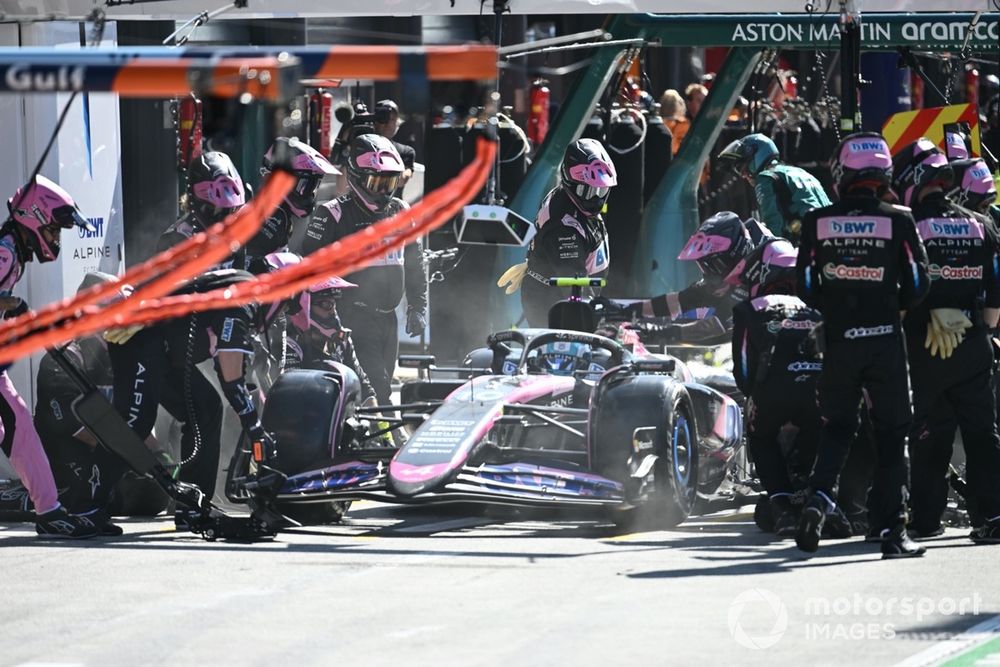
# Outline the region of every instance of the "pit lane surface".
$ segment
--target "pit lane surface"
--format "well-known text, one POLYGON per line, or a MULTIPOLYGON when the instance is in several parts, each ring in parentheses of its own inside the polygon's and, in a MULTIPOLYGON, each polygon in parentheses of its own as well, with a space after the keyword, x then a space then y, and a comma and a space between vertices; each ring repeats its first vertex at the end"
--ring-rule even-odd
POLYGON ((748 512, 730 510, 690 521, 677 530, 619 535, 608 524, 551 515, 491 514, 393 507, 366 502, 354 505, 345 524, 285 532, 272 542, 252 544, 210 543, 174 530, 170 520, 124 521, 125 536, 80 543, 38 541, 30 524, 0 524, 0 664, 7 665, 452 665, 567 665, 830 664, 845 665, 1000 664, 1000 645, 994 640, 1000 608, 999 547, 973 547, 958 529, 930 542, 928 557, 909 561, 881 562, 875 547, 856 540, 824 543, 818 556, 806 560, 789 541, 773 543, 752 525, 748 512))

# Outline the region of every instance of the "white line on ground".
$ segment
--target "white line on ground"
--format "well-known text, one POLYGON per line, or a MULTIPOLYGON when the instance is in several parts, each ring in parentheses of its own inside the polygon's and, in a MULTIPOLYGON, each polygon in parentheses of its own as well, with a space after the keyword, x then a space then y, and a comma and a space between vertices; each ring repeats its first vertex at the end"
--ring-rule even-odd
POLYGON ((1000 614, 986 619, 968 629, 964 632, 953 637, 939 642, 916 654, 898 663, 892 667, 926 667, 940 664, 943 660, 954 656, 1000 636, 1000 614))

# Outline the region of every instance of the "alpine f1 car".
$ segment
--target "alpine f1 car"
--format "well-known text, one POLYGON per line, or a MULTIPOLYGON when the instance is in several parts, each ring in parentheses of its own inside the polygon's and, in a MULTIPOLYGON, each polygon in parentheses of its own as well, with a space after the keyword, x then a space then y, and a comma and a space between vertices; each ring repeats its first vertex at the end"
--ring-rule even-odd
MULTIPOLYGON (((403 385, 401 413, 386 428, 415 427, 399 450, 378 446, 385 430, 374 427, 389 408, 359 408, 359 385, 351 369, 335 365, 323 370, 293 370, 282 375, 271 388, 262 415, 263 426, 277 438, 277 458, 268 464, 288 476, 275 497, 280 511, 305 523, 338 519, 347 501, 364 498, 405 503, 474 502, 522 506, 591 508, 608 512, 622 526, 649 520, 660 526, 676 525, 691 513, 699 496, 710 497, 719 490, 742 446, 741 408, 726 394, 694 381, 685 364, 675 358, 647 354, 600 335, 570 330, 524 329, 491 334, 478 367, 459 368, 467 377, 449 380, 430 377, 436 370, 430 357, 403 358, 402 363, 421 367, 421 379, 403 385)), ((238 490, 245 465, 235 460, 230 473, 230 488, 238 490)))

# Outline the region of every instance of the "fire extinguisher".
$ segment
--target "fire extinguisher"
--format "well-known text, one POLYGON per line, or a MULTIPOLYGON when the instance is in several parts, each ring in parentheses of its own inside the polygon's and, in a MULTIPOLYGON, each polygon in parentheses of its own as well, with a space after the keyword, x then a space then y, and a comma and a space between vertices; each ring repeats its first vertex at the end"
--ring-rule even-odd
POLYGON ((911 109, 915 110, 924 109, 924 82, 921 76, 915 72, 911 72, 911 109))
POLYGON ((965 86, 965 101, 973 105, 973 109, 978 110, 979 106, 979 81, 980 77, 978 69, 970 65, 966 65, 964 82, 965 86))
POLYGON ((333 144, 331 134, 333 103, 333 95, 321 89, 319 89, 309 97, 309 144, 325 156, 329 157, 333 144))
POLYGON ((532 84, 530 95, 530 108, 527 129, 528 138, 534 146, 540 145, 546 137, 549 127, 549 120, 550 90, 547 85, 548 81, 544 79, 537 79, 532 84))
POLYGON ((179 170, 186 171, 191 162, 202 153, 203 126, 202 125, 202 102, 192 94, 177 101, 176 106, 177 152, 177 165, 179 170))

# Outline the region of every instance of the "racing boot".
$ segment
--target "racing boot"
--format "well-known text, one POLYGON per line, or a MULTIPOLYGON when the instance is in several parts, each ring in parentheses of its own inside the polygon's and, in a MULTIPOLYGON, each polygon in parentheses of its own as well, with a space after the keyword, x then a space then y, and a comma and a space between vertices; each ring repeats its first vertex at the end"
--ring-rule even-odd
POLYGON ((907 531, 910 538, 915 540, 928 539, 940 536, 944 534, 944 528, 940 523, 935 526, 924 527, 920 526, 914 526, 908 527, 907 531))
POLYGON ((795 536, 796 543, 800 550, 809 553, 817 551, 827 514, 835 508, 835 504, 823 491, 814 491, 802 511, 795 536))
POLYGON ((0 521, 20 522, 33 520, 35 514, 34 509, 26 488, 22 484, 13 484, 0 486, 0 521))
POLYGON ((900 523, 890 528, 881 530, 881 550, 883 559, 909 558, 923 556, 926 552, 926 548, 913 542, 908 535, 904 524, 900 523))
POLYGON ((774 533, 774 516, 773 507, 769 498, 764 495, 760 495, 754 509, 754 522, 761 531, 767 533, 774 533))
POLYGON ((844 539, 849 538, 854 534, 852 528, 851 524, 846 515, 838 505, 831 511, 827 513, 822 532, 822 537, 830 539, 844 539))
POLYGON ((775 535, 781 538, 795 537, 799 519, 799 513, 786 494, 778 494, 770 499, 770 505, 773 518, 773 531, 775 535))
POLYGON ((87 539, 101 534, 100 529, 90 518, 71 514, 63 506, 59 506, 41 515, 37 515, 35 525, 37 534, 41 537, 47 539, 87 539))
POLYGON ((981 525, 973 529, 970 535, 970 539, 977 544, 996 544, 1000 543, 1000 516, 987 520, 981 525))
POLYGON ((870 532, 870 524, 868 519, 867 512, 850 513, 847 517, 851 527, 852 536, 862 536, 867 537, 870 532))
POLYGON ((104 536, 121 536, 124 532, 121 527, 111 522, 107 512, 102 510, 92 510, 92 511, 80 514, 79 516, 87 518, 98 528, 99 535, 104 536))

